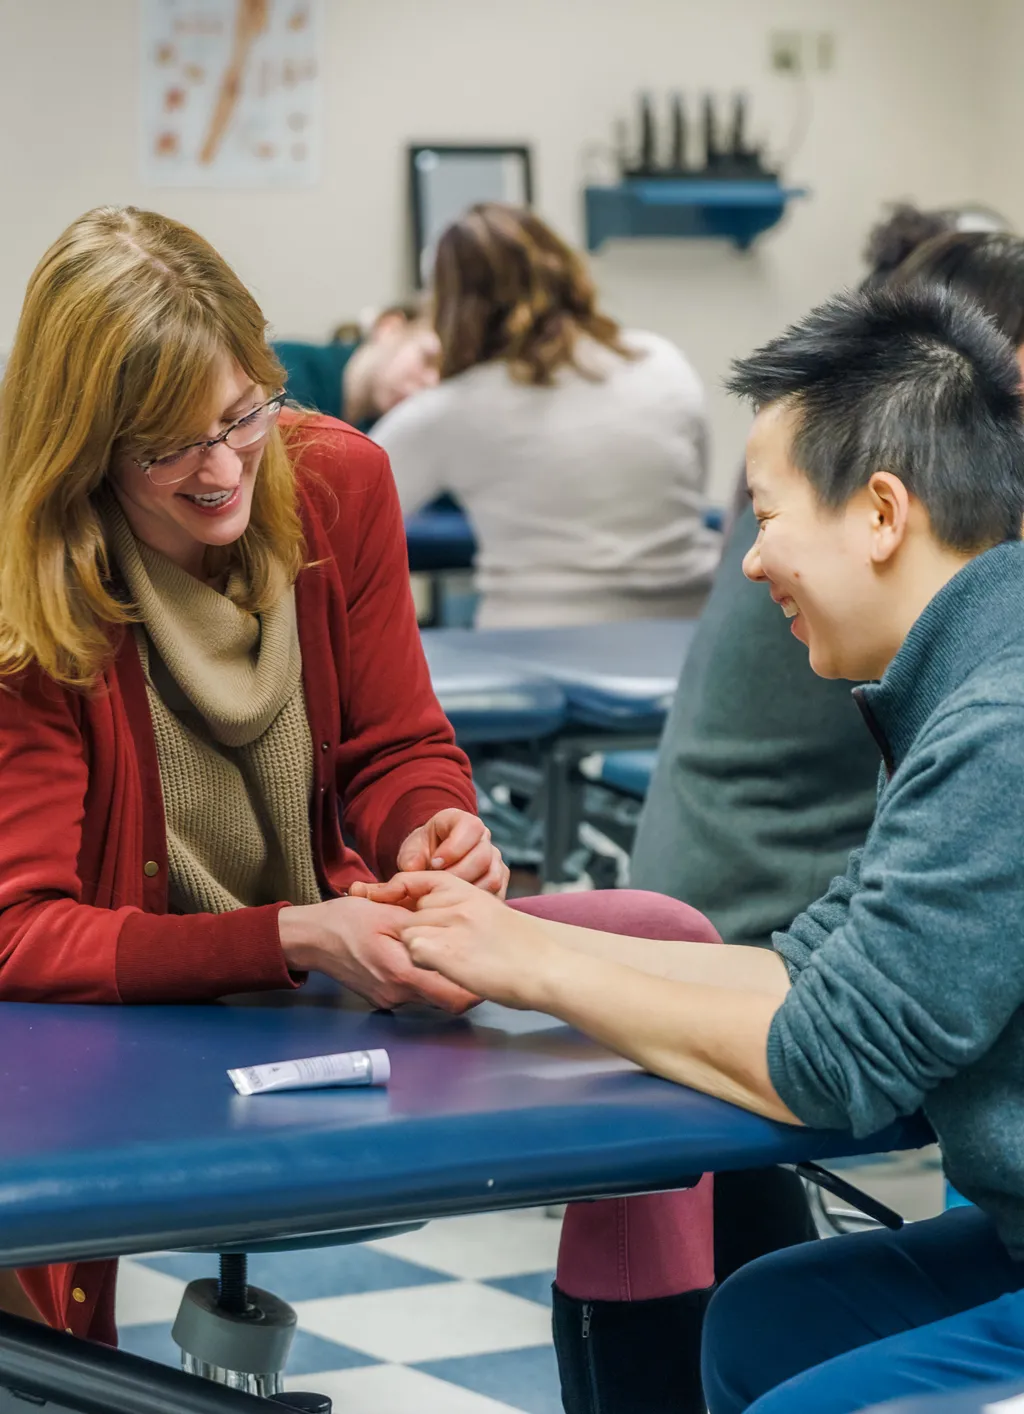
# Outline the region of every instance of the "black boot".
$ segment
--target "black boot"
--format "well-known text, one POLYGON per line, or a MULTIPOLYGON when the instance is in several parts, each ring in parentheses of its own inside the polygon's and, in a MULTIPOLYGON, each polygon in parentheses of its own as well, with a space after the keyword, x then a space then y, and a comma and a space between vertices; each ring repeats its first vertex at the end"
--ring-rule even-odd
POLYGON ((566 1414, 706 1414, 700 1375, 701 1337, 704 1315, 713 1288, 657 1299, 633 1302, 583 1301, 571 1298, 553 1286, 553 1333, 560 1377, 562 1400, 566 1414))

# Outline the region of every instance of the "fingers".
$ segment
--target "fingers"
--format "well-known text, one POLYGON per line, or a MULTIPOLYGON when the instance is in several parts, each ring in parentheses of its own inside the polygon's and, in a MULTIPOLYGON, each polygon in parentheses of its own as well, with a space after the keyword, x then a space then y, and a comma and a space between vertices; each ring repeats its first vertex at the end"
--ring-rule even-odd
POLYGON ((429 869, 433 846, 433 834, 430 821, 429 823, 412 831, 403 842, 396 856, 396 863, 400 871, 415 871, 429 869))
POLYGON ((449 872, 403 872, 395 875, 388 882, 358 883, 351 885, 350 892, 375 902, 392 903, 397 901, 414 902, 429 895, 438 894, 448 889, 463 887, 461 881, 454 880, 449 872))
POLYGON ((474 877, 462 874, 458 865, 449 872, 467 879, 475 889, 495 896, 503 901, 510 879, 510 871, 497 849, 491 847, 486 869, 474 877))
POLYGON ((498 853, 486 876, 476 883, 476 887, 501 899, 505 899, 510 879, 510 870, 498 853))
POLYGON ((431 864, 429 844, 425 838, 418 836, 406 840, 396 856, 396 861, 399 871, 406 872, 413 872, 424 871, 430 868, 431 864))
POLYGON ((391 976, 374 977, 364 976, 357 980, 349 978, 347 985, 375 1009, 391 1011, 410 1004, 425 1003, 455 1015, 461 1014, 479 1003, 480 998, 433 970, 419 969, 406 954, 405 964, 397 968, 391 976))
POLYGON ((451 1014, 460 1014, 479 1003, 481 999, 456 983, 449 980, 435 970, 417 965, 415 975, 410 981, 410 989, 414 989, 420 999, 438 1007, 451 1014))
POLYGON ((439 812, 430 823, 439 841, 433 857, 429 862, 429 867, 436 869, 449 869, 462 860, 480 843, 490 841, 490 834, 480 817, 455 809, 439 812))
POLYGON ((459 985, 456 979, 447 977, 428 963, 418 964, 406 948, 408 970, 403 975, 403 987, 413 991, 416 1000, 422 1000, 456 1015, 477 1004, 481 999, 459 985))
POLYGON ((409 957, 417 970, 422 970, 423 975, 436 977, 450 985, 459 985, 458 972, 461 963, 465 966, 465 959, 460 958, 460 949, 452 946, 451 934, 443 924, 424 923, 415 928, 405 930, 404 942, 409 957))
POLYGON ((356 881, 349 888, 349 895, 366 899, 376 903, 401 906, 410 902, 410 897, 402 881, 404 876, 400 874, 385 882, 372 882, 356 881))
POLYGON ((500 862, 500 855, 487 838, 477 844, 463 857, 452 864, 447 871, 451 876, 461 879, 479 887, 480 881, 488 875, 496 856, 500 862))

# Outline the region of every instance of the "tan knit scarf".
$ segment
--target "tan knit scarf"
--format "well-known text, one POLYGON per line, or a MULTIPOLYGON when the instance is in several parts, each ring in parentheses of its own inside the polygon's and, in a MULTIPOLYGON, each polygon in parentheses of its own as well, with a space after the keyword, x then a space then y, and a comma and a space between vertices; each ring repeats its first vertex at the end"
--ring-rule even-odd
POLYGON ((302 904, 320 901, 310 839, 309 814, 313 775, 313 750, 301 683, 301 661, 293 587, 259 617, 238 606, 241 582, 231 579, 223 595, 136 539, 115 497, 107 494, 100 505, 110 550, 143 621, 134 631, 145 673, 163 792, 168 852, 170 908, 177 913, 220 912, 282 900, 302 904))

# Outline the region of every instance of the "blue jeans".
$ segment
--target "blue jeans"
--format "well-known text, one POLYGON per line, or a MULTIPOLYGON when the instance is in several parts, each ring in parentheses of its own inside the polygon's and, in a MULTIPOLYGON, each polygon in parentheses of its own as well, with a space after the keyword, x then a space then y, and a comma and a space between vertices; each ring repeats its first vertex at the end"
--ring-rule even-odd
POLYGON ((731 1276, 709 1304, 703 1340, 703 1381, 709 1414, 851 1414, 887 1400, 1024 1377, 1024 1263, 1012 1261, 986 1215, 976 1208, 957 1208, 897 1232, 877 1231, 804 1244, 768 1255, 731 1276))

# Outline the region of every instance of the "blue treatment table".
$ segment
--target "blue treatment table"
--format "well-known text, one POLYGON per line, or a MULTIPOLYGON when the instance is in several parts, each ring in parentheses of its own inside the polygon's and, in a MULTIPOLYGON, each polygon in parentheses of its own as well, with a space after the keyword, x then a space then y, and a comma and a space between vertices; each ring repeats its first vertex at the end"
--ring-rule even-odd
POLYGON ((645 799, 657 758, 657 751, 637 749, 629 751, 611 751, 605 754, 602 761, 599 778, 604 785, 641 801, 645 799))
POLYGON ((565 881, 569 876, 567 863, 577 843, 583 812, 584 781, 578 767, 589 754, 610 749, 651 749, 656 745, 696 628, 695 620, 639 620, 607 624, 545 629, 429 630, 422 635, 429 654, 442 648, 469 661, 501 659, 523 672, 545 676, 562 689, 566 700, 566 723, 545 752, 543 795, 544 826, 542 875, 546 884, 565 881))
MULTIPOLYGON (((330 1244, 340 1233, 455 1214, 684 1186, 705 1169, 745 1168, 927 1143, 929 1132, 913 1120, 858 1143, 847 1134, 786 1127, 647 1075, 552 1019, 484 1005, 466 1019, 373 1015, 345 1006, 333 984, 319 978, 299 992, 187 1007, 95 1007, 5 1003, 0 1009, 0 1267, 186 1247, 255 1249, 268 1242, 330 1244), (390 1089, 317 1091, 241 1098, 224 1075, 228 1067, 382 1045, 392 1054, 390 1089)), ((108 1394, 121 1376, 150 1394, 92 1407, 131 1411, 258 1409, 217 1386, 173 1384, 185 1378, 8 1317, 0 1317, 0 1385, 19 1376, 21 1385, 71 1360, 108 1394), (174 1388, 157 1402, 159 1382, 174 1388)))
POLYGON ((696 630, 696 620, 640 620, 615 623, 550 629, 439 630, 436 635, 459 651, 501 657, 525 670, 542 673, 558 683, 566 694, 570 722, 576 726, 604 731, 658 733, 675 693, 680 671, 696 630))
POLYGON ((299 992, 204 1006, 99 1007, 4 1003, 0 1010, 0 1266, 115 1255, 171 1247, 249 1243, 581 1197, 680 1187, 708 1168, 745 1168, 916 1145, 928 1137, 910 1124, 857 1143, 844 1132, 814 1132, 773 1122, 650 1076, 552 1019, 486 1004, 466 1018, 372 1014, 346 1006, 331 983, 318 979, 299 992), (389 1088, 237 1097, 224 1072, 230 1067, 377 1046, 389 1049, 394 1074, 389 1088))
POLYGON ((893 1401, 873 1407, 864 1414, 1024 1414, 1024 1381, 971 1386, 959 1391, 938 1395, 929 1395, 893 1401))
MULTIPOLYGON (((472 568, 477 550, 476 539, 469 520, 457 505, 446 497, 405 519, 410 571, 429 572, 472 568)), ((724 523, 724 511, 718 507, 708 507, 703 514, 704 526, 715 531, 722 531, 724 523)))
POLYGON ((407 518, 405 524, 410 571, 428 573, 471 568, 476 552, 476 542, 470 523, 461 510, 451 505, 443 507, 429 507, 407 518))
POLYGON ((532 741, 551 735, 565 724, 567 708, 565 694, 559 685, 544 675, 490 655, 456 651, 444 633, 428 630, 422 636, 434 691, 461 744, 532 741))

